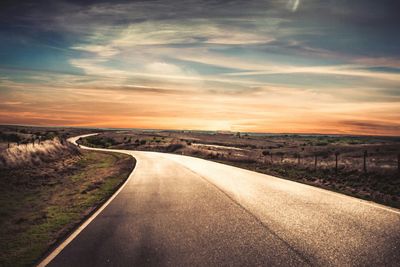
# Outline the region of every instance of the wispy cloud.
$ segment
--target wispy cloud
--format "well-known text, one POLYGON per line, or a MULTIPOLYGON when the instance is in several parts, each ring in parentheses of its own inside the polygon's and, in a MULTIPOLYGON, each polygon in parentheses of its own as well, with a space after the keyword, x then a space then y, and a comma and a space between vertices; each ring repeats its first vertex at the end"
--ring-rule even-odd
POLYGON ((400 111, 398 85, 400 81, 400 38, 395 34, 399 21, 395 6, 391 8, 373 1, 256 0, 242 1, 190 1, 142 1, 89 3, 78 1, 48 2, 44 11, 42 1, 5 6, 0 13, 3 24, 0 35, 3 40, 0 67, 4 74, 0 80, 0 114, 5 115, 1 122, 15 122, 124 127, 219 129, 228 130, 322 132, 400 134, 398 124, 400 111))

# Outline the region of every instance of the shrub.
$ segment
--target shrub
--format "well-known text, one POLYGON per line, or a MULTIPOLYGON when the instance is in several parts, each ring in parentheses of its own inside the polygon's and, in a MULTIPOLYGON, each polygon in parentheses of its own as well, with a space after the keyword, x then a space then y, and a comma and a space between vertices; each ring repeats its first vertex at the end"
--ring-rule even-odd
POLYGON ((262 155, 265 156, 270 155, 270 152, 266 150, 264 150, 263 152, 262 150, 262 155))
POLYGON ((112 146, 118 144, 118 142, 112 138, 108 137, 90 136, 82 140, 85 142, 83 144, 87 143, 88 144, 95 147, 107 147, 112 146))
POLYGON ((25 145, 15 146, 11 148, 5 150, 0 153, 0 158, 2 159, 0 162, 0 167, 5 168, 20 166, 24 165, 35 165, 39 164, 43 162, 50 162, 62 158, 79 155, 80 153, 78 148, 74 144, 69 143, 62 144, 58 138, 53 139, 45 141, 40 144, 34 145, 30 143, 25 145))
POLYGON ((166 147, 166 151, 171 153, 183 148, 184 146, 181 144, 171 144, 166 147))

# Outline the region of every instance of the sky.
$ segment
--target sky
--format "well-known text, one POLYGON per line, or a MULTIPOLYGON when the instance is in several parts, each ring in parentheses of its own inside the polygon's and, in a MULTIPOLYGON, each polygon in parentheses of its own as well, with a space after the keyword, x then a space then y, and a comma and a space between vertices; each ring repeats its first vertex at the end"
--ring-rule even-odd
POLYGON ((268 0, 224 1, 220 0, 152 1, 3 1, 0 5, 0 124, 133 128, 211 130, 280 133, 321 133, 383 135, 400 136, 400 2, 385 0, 268 0))

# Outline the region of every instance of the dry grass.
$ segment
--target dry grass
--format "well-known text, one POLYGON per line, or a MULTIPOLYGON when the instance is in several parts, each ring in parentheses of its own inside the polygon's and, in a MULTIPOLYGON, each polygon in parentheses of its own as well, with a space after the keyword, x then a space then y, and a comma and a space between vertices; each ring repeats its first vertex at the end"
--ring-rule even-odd
POLYGON ((20 166, 25 166, 29 165, 32 166, 39 165, 44 163, 53 161, 61 157, 65 157, 79 154, 79 150, 73 145, 67 142, 62 142, 57 137, 52 140, 48 140, 38 143, 32 144, 34 143, 15 145, 0 152, 0 168, 14 168, 20 166))
MULTIPOLYGON (((110 196, 128 176, 134 165, 133 158, 127 155, 110 153, 82 151, 79 155, 71 154, 67 157, 61 157, 55 158, 50 162, 41 161, 40 165, 28 164, 13 168, 3 169, 0 173, 0 266, 30 266, 53 245, 61 239, 110 196)), ((40 150, 28 150, 34 154, 44 150, 48 154, 57 153, 58 149, 62 149, 63 145, 56 142, 45 143, 40 150)), ((29 153, 24 148, 22 154, 29 153)), ((20 155, 21 151, 15 154, 20 155)))

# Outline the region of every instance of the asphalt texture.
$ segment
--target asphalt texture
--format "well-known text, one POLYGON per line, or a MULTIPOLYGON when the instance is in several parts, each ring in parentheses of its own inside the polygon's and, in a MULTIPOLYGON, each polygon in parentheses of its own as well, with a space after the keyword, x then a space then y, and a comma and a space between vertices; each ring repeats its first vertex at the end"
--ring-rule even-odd
POLYGON ((398 210, 298 183, 205 160, 184 156, 161 153, 117 150, 132 155, 138 160, 135 169, 124 188, 96 218, 51 261, 49 266, 323 266, 400 266, 400 214, 398 210))

